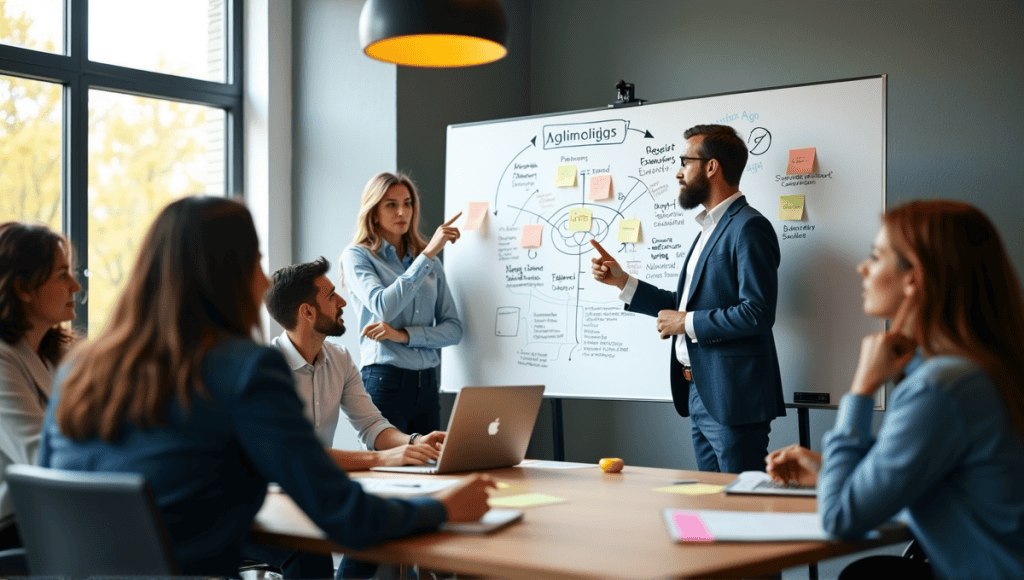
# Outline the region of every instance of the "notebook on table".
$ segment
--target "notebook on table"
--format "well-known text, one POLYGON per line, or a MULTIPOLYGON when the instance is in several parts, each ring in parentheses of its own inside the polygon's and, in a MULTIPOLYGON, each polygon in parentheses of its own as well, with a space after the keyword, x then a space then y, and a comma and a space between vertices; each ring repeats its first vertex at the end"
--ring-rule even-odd
POLYGON ((524 459, 543 397, 544 385, 531 386, 465 387, 458 393, 449 422, 443 448, 435 466, 380 466, 371 468, 377 471, 426 474, 442 474, 508 467, 518 464, 524 459))
POLYGON ((727 485, 723 491, 728 494, 769 495, 816 497, 816 490, 814 486, 803 486, 792 484, 782 484, 775 481, 765 472, 755 471, 746 471, 739 474, 736 479, 727 485))

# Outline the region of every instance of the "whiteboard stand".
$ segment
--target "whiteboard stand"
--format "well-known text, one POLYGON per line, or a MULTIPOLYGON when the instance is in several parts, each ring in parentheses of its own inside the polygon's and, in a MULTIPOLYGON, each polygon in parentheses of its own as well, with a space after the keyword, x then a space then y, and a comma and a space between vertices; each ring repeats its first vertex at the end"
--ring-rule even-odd
POLYGON ((564 434, 563 423, 562 398, 551 398, 552 429, 553 433, 553 456, 555 461, 564 461, 564 434))

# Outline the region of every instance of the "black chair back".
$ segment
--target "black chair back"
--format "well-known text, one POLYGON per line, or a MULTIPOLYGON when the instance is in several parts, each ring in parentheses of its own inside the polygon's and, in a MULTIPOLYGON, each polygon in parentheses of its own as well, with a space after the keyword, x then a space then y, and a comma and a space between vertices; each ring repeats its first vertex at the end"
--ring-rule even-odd
POLYGON ((9 485, 22 542, 26 550, 32 576, 49 575, 79 578, 101 575, 172 575, 178 573, 171 554, 169 538, 153 499, 152 493, 142 475, 129 473, 101 473, 66 471, 27 465, 9 465, 4 476, 9 485))

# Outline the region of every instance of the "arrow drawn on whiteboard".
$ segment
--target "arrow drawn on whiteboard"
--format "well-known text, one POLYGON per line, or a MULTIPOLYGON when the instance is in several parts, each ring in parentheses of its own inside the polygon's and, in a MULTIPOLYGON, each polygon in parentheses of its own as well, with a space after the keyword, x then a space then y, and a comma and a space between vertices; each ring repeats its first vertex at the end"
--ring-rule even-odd
MULTIPOLYGON (((524 207, 529 201, 540 189, 536 189, 523 203, 524 207)), ((516 222, 521 214, 524 208, 519 208, 519 212, 514 220, 513 219, 512 225, 514 226, 516 222)), ((494 215, 497 215, 497 207, 495 207, 494 215)))
POLYGON ((649 131, 645 130, 636 129, 631 127, 627 127, 627 130, 630 130, 639 132, 643 133, 645 138, 653 138, 653 136, 649 131))
POLYGON ((521 154, 531 147, 534 147, 536 142, 536 135, 530 140, 531 144, 525 147, 511 160, 504 170, 496 188, 494 205, 495 209, 493 213, 496 217, 498 214, 498 194, 504 177, 508 169, 521 154))

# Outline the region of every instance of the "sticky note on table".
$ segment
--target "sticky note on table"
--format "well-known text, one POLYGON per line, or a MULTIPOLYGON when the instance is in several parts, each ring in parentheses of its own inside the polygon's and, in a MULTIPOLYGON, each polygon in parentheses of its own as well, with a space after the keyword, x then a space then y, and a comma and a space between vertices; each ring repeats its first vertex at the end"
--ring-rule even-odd
POLYGON ((693 513, 677 512, 672 515, 672 520, 675 527, 679 540, 684 541, 705 541, 709 542, 715 540, 701 519, 699 515, 693 513))
POLYGON ((669 486, 655 489, 655 491, 680 494, 685 495, 703 495, 720 493, 724 488, 724 486, 698 483, 696 484, 689 484, 669 486))
POLYGON ((567 502, 566 498, 562 498, 539 493, 524 493, 522 494, 499 497, 493 497, 488 500, 488 504, 493 508, 518 508, 548 505, 567 502))
POLYGON ((805 200, 803 195, 792 195, 788 196, 780 196, 779 220, 799 221, 803 219, 804 204, 805 200))
POLYGON ((482 226, 488 210, 488 202, 469 202, 466 221, 462 229, 466 231, 478 229, 482 226))
POLYGON ((571 231, 590 231, 592 224, 592 212, 589 208, 577 207, 570 210, 568 229, 571 231))
POLYGON ((640 241, 640 228, 641 224, 639 219, 622 219, 619 223, 619 227, 617 241, 621 243, 636 243, 640 241))
POLYGON ((576 185, 577 165, 562 165, 557 168, 555 187, 572 187, 576 185))
POLYGON ((523 227, 520 243, 522 248, 535 248, 541 246, 542 234, 543 226, 540 224, 528 224, 523 227))
POLYGON ((787 175, 812 173, 815 160, 816 152, 816 148, 812 147, 811 148, 795 149, 789 151, 789 159, 787 167, 787 175))
POLYGON ((610 196, 611 174, 600 174, 591 176, 590 181, 590 190, 588 194, 588 199, 595 200, 607 199, 610 196))

